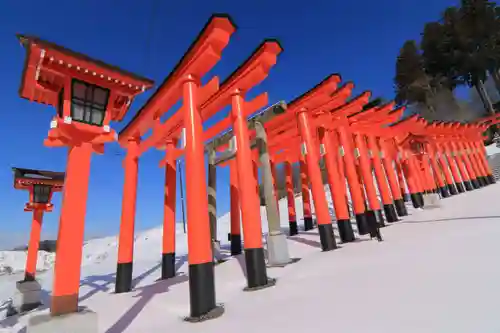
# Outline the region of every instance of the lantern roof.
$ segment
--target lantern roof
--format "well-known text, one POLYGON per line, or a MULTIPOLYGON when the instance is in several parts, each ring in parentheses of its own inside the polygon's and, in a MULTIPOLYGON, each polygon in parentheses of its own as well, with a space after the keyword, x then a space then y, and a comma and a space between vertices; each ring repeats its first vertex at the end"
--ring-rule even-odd
POLYGON ((65 172, 58 172, 41 170, 31 169, 19 168, 13 167, 14 176, 15 180, 22 178, 25 179, 34 179, 42 181, 44 180, 53 181, 64 181, 65 177, 65 172))
POLYGON ((65 178, 65 172, 57 172, 41 170, 20 168, 16 168, 12 168, 14 175, 14 188, 20 190, 31 190, 34 185, 44 185, 51 186, 51 191, 61 191, 63 187, 65 178))
POLYGON ((19 91, 20 97, 40 103, 55 106, 58 99, 57 94, 64 85, 66 78, 74 78, 101 86, 116 92, 119 97, 128 99, 128 103, 138 94, 154 86, 154 81, 90 57, 86 55, 34 36, 18 34, 17 38, 26 50, 26 56, 19 91))

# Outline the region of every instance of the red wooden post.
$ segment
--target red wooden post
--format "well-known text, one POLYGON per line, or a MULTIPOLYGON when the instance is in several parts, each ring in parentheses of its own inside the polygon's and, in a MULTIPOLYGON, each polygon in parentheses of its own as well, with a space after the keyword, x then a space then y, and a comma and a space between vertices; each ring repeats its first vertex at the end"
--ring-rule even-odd
POLYGON ((462 138, 462 140, 458 141, 457 142, 457 147, 461 150, 462 154, 461 155, 463 159, 469 173, 473 175, 472 183, 475 188, 479 188, 486 185, 480 181, 481 173, 474 159, 470 157, 470 152, 462 138))
POLYGON ((255 288, 269 284, 268 281, 262 240, 262 234, 259 196, 254 190, 256 187, 256 180, 252 177, 247 176, 253 173, 252 162, 253 161, 250 146, 249 136, 244 109, 244 100, 239 89, 232 94, 232 102, 231 117, 233 121, 233 129, 237 144, 236 163, 238 173, 239 191, 239 197, 242 203, 241 207, 244 241, 248 288, 255 288))
POLYGON ((367 143, 372 155, 373 167, 375 175, 382 201, 384 210, 385 216, 388 222, 396 222, 398 219, 394 204, 394 200, 391 196, 389 187, 386 175, 383 170, 383 163, 380 154, 381 154, 376 141, 375 137, 372 135, 367 135, 367 143))
POLYGON ((477 180, 477 175, 472 165, 462 144, 461 140, 456 140, 458 141, 452 142, 452 144, 455 148, 457 152, 457 158, 460 160, 466 171, 469 176, 471 185, 473 189, 477 189, 481 186, 480 185, 477 180))
POLYGON ((348 182, 354 212, 356 219, 359 234, 363 235, 369 232, 366 212, 366 208, 362 192, 361 193, 358 177, 356 170, 354 153, 354 149, 352 141, 352 137, 345 128, 341 127, 338 129, 340 142, 342 146, 341 156, 343 155, 345 166, 345 170, 348 182))
POLYGON ((488 176, 487 177, 489 181, 491 184, 496 183, 496 181, 494 177, 491 169, 487 160, 484 145, 481 139, 473 142, 473 146, 477 151, 477 153, 482 164, 487 171, 488 176))
POLYGON ((276 202, 278 209, 278 215, 279 213, 279 196, 277 182, 278 182, 277 175, 276 165, 275 163, 271 161, 271 170, 272 174, 273 186, 276 202))
POLYGON ((203 132, 202 121, 199 109, 199 79, 191 75, 187 75, 184 79, 182 86, 185 107, 183 109, 184 122, 186 130, 185 155, 186 163, 186 181, 188 242, 189 250, 188 254, 190 282, 191 312, 191 317, 198 317, 209 312, 216 307, 213 259, 210 232, 205 163, 199 163, 204 160, 203 132))
POLYGON ((381 159, 384 167, 384 170, 388 180, 398 217, 399 216, 404 216, 408 215, 403 195, 400 184, 398 182, 397 176, 393 160, 384 141, 379 140, 381 150, 380 151, 383 156, 381 159))
POLYGON ((402 157, 397 157, 394 161, 395 171, 397 175, 400 188, 400 190, 405 201, 405 202, 409 201, 408 194, 409 191, 410 193, 410 190, 406 181, 404 180, 406 179, 404 175, 403 166, 403 161, 402 157), (408 192, 406 191, 408 186, 408 192))
POLYGON ((338 145, 334 146, 333 143, 333 135, 327 130, 320 128, 319 136, 321 144, 324 146, 325 152, 324 158, 327 170, 329 185, 335 212, 340 237, 343 243, 355 241, 355 238, 350 219, 347 200, 346 201, 345 189, 345 180, 341 178, 338 166, 337 156, 338 145))
MULTIPOLYGON (((407 186, 410 193, 410 197, 414 208, 419 208, 423 206, 423 201, 421 198, 421 190, 418 184, 418 181, 416 171, 413 166, 409 158, 404 158, 402 165, 402 170, 404 174, 407 186)), ((403 150, 399 146, 399 152, 402 156, 404 154, 403 150)))
POLYGON ((30 281, 35 280, 36 269, 37 263, 37 256, 39 247, 41 230, 42 223, 44 210, 36 207, 33 211, 33 216, 30 237, 28 247, 28 251, 25 272, 25 276, 24 281, 30 281))
POLYGON ((486 174, 486 176, 485 177, 489 184, 491 184, 495 183, 495 180, 492 175, 492 172, 487 160, 483 154, 484 152, 484 147, 481 141, 473 141, 471 142, 470 143, 471 149, 475 152, 477 159, 479 163, 482 167, 486 174))
POLYGON ((313 199, 314 203, 321 243, 323 251, 329 251, 337 248, 330 217, 323 184, 321 176, 321 171, 319 167, 319 158, 312 134, 313 129, 311 127, 309 116, 306 109, 300 108, 297 113, 299 128, 303 141, 303 153, 305 157, 307 168, 309 178, 311 182, 313 199))
POLYGON ((463 160, 460 156, 461 153, 456 145, 453 141, 450 141, 446 143, 449 148, 450 153, 451 151, 451 156, 452 160, 454 160, 456 164, 462 179, 464 185, 466 190, 468 191, 472 191, 474 189, 472 185, 470 176, 468 173, 463 160))
POLYGON ((36 276, 37 259, 44 212, 51 212, 53 208, 51 201, 54 192, 58 192, 62 191, 65 175, 64 173, 29 169, 13 168, 14 174, 14 189, 29 190, 29 201, 25 206, 24 210, 32 213, 32 220, 25 271, 24 281, 34 281, 36 276))
POLYGON ((375 187, 373 181, 372 169, 364 135, 357 133, 355 136, 355 140, 359 155, 358 159, 360 168, 360 172, 365 189, 368 201, 370 208, 367 212, 367 216, 370 224, 371 222, 374 225, 384 226, 383 218, 382 217, 380 203, 377 196, 375 187))
POLYGON ((468 140, 464 142, 465 148, 468 152, 469 157, 474 166, 477 171, 478 175, 478 179, 480 182, 482 186, 486 186, 491 184, 490 183, 487 177, 488 173, 487 169, 484 166, 481 162, 476 150, 473 146, 471 142, 468 140))
POLYGON ((288 161, 284 162, 285 175, 285 179, 287 195, 288 216, 289 218, 289 232, 290 236, 297 235, 298 233, 298 229, 296 216, 295 205, 295 199, 293 181, 292 164, 288 161))
POLYGON ((452 174, 444 157, 443 158, 443 154, 436 143, 431 143, 428 145, 432 148, 431 149, 435 155, 439 166, 442 171, 445 178, 447 188, 450 195, 454 195, 458 194, 452 174))
POLYGON ((300 158, 300 170, 301 186, 301 190, 303 205, 303 209, 304 229, 305 231, 312 230, 314 226, 311 208, 310 196, 309 185, 309 181, 306 162, 302 155, 300 158))
POLYGON ((230 168, 230 218, 231 222, 230 229, 231 255, 239 255, 242 251, 240 219, 241 218, 240 211, 240 205, 238 185, 238 174, 236 168, 236 162, 237 161, 233 160, 229 162, 230 168))
POLYGON ((458 170, 457 165, 448 146, 445 142, 437 143, 437 147, 441 154, 445 156, 446 158, 447 164, 450 170, 457 189, 459 193, 463 193, 465 190, 462 179, 460 175, 458 170))
POLYGON ((126 148, 127 150, 126 156, 123 162, 125 180, 124 178, 122 205, 122 211, 120 227, 118 250, 118 260, 116 274, 115 293, 129 292, 132 288, 133 259, 134 243, 134 236, 138 177, 138 168, 139 156, 138 152, 139 146, 139 139, 133 139, 128 141, 126 148))
POLYGON ((173 153, 175 146, 174 141, 169 141, 166 148, 165 165, 165 187, 164 208, 162 244, 162 264, 161 279, 166 279, 174 277, 176 274, 175 263, 176 241, 176 199, 177 165, 175 157, 173 153))
POLYGON ((436 153, 433 146, 432 145, 428 143, 427 145, 427 149, 429 157, 429 161, 430 161, 436 180, 438 184, 440 193, 443 198, 449 197, 451 195, 448 188, 446 182, 445 184, 446 178, 446 174, 442 173, 438 163, 436 153))

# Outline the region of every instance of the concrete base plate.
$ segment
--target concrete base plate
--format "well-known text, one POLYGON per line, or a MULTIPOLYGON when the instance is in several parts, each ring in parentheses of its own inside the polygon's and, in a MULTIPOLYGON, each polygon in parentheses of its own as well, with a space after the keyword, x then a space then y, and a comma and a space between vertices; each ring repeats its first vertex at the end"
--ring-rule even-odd
POLYGON ((36 308, 41 305, 41 285, 36 280, 32 281, 17 281, 16 286, 17 291, 14 295, 12 301, 12 308, 19 313, 29 311, 36 308))
POLYGON ((290 257, 288 248, 286 235, 281 232, 276 233, 270 233, 267 237, 267 242, 268 264, 270 266, 282 266, 292 262, 290 257))
POLYGON ((424 209, 430 209, 439 208, 440 206, 440 200, 441 200, 438 194, 433 193, 431 194, 426 194, 422 197, 424 197, 424 209))
POLYGON ((52 316, 49 314, 38 315, 30 318, 27 327, 27 333, 54 333, 58 332, 79 333, 98 333, 98 320, 97 313, 85 308, 82 308, 77 312, 59 316, 52 316))
POLYGON ((213 246, 213 250, 214 262, 218 264, 226 261, 224 256, 221 252, 220 241, 212 241, 213 246))

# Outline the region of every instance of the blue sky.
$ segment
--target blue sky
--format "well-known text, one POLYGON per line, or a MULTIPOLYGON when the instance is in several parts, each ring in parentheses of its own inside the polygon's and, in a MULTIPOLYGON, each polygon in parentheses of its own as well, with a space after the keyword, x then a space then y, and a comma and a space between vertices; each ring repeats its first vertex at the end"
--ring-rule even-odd
MULTIPOLYGON (((410 0, 402 1, 386 0, 330 1, 326 0, 294 1, 202 1, 168 1, 154 0, 134 1, 103 0, 49 1, 0 1, 0 86, 2 105, 0 172, 0 248, 8 247, 27 241, 32 217, 23 211, 28 193, 14 190, 11 166, 65 171, 66 148, 45 148, 43 144, 54 109, 19 99, 18 91, 25 52, 15 38, 16 33, 32 34, 153 79, 159 84, 182 55, 213 12, 223 12, 231 15, 239 28, 224 52, 222 60, 210 73, 224 79, 245 59, 264 38, 278 38, 285 50, 268 77, 251 95, 268 90, 271 103, 282 99, 287 101, 307 90, 330 73, 339 72, 345 80, 354 80, 357 92, 371 89, 374 95, 392 99, 393 93, 394 62, 400 47, 405 40, 418 38, 424 23, 436 19, 444 7, 455 4, 452 0, 410 0)), ((104 155, 93 155, 86 221, 86 237, 116 234, 119 229, 123 180, 122 157, 123 151, 115 144, 111 144, 104 155)), ((136 222, 137 231, 162 224, 164 170, 157 167, 163 152, 151 151, 141 157, 136 222)), ((218 215, 227 212, 229 208, 228 169, 218 168, 218 215)), ((43 227, 43 236, 54 238, 57 232, 61 195, 57 194, 54 201, 56 207, 53 213, 46 214, 43 227)), ((135 100, 123 123, 114 124, 115 130, 121 130, 154 89, 135 100)), ((212 123, 226 115, 222 111, 212 123)), ((178 199, 178 221, 181 218, 178 199)))

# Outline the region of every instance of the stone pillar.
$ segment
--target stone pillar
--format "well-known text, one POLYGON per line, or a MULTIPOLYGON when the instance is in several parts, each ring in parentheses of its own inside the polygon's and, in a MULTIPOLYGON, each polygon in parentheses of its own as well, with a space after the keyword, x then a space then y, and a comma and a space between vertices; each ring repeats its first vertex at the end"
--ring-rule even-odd
POLYGON ((261 167, 262 180, 265 200, 269 231, 267 238, 268 262, 269 266, 282 266, 291 262, 288 250, 286 238, 285 234, 281 231, 279 211, 276 199, 272 170, 267 145, 267 136, 264 128, 262 124, 256 121, 255 125, 257 145, 259 153, 259 159, 261 167))

